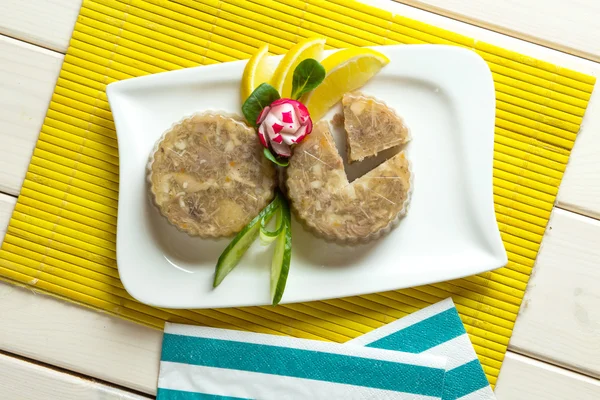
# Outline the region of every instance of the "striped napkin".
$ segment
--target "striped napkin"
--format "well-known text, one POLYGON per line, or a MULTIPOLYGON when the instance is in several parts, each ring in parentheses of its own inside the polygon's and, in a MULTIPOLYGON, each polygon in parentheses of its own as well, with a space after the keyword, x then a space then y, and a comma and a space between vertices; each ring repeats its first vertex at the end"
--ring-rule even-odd
POLYGON ((239 399, 328 399, 374 399, 431 400, 442 399, 446 362, 444 358, 428 355, 419 355, 394 351, 270 335, 166 323, 158 384, 158 400, 239 399))
POLYGON ((491 400, 495 398, 451 299, 447 299, 344 344, 339 344, 269 335, 176 324, 166 324, 158 385, 158 400, 235 399, 357 399, 455 400, 491 400))
POLYGON ((428 354, 447 358, 445 383, 443 395, 443 400, 495 400, 495 397, 452 300, 449 298, 361 336, 346 343, 348 345, 355 345, 420 354, 428 354))

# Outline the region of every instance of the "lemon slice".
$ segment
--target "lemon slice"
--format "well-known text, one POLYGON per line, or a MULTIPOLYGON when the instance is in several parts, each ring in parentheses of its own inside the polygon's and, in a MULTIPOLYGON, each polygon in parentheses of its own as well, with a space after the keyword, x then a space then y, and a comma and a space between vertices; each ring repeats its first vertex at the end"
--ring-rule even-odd
POLYGON ((366 48, 350 48, 334 53, 321 62, 327 73, 326 77, 320 85, 314 90, 306 94, 300 101, 305 104, 309 111, 312 119, 315 123, 335 104, 340 101, 345 93, 350 92, 362 86, 376 74, 377 74, 382 67, 389 63, 389 59, 384 55, 379 52, 366 48))
POLYGON ((274 68, 270 68, 268 61, 268 43, 259 48, 257 52, 250 58, 244 70, 241 83, 241 96, 242 104, 258 86, 264 82, 270 82, 274 68))
POLYGON ((277 89, 281 97, 288 98, 291 96, 293 72, 298 64, 302 61, 308 58, 313 58, 320 62, 326 40, 327 39, 319 37, 312 37, 304 40, 293 46, 284 56, 277 67, 272 78, 271 85, 277 89))

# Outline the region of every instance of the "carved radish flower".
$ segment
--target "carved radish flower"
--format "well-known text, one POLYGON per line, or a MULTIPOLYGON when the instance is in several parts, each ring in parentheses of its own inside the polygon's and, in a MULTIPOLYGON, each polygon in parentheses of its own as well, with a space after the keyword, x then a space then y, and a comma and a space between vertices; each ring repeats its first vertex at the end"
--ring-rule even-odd
POLYGON ((288 159, 292 153, 292 146, 302 141, 312 130, 312 121, 305 105, 296 100, 315 88, 322 82, 326 75, 325 69, 316 59, 308 58, 299 63, 295 69, 292 78, 292 89, 290 98, 281 98, 281 94, 272 86, 265 82, 256 87, 242 105, 242 111, 249 124, 257 128, 259 138, 264 148, 263 154, 269 160, 281 167, 286 167, 290 164, 288 159))
POLYGON ((312 131, 312 121, 306 107, 301 103, 295 100, 283 98, 275 101, 261 111, 257 118, 258 132, 261 143, 267 148, 272 148, 277 155, 284 157, 291 157, 291 146, 300 142, 312 131))

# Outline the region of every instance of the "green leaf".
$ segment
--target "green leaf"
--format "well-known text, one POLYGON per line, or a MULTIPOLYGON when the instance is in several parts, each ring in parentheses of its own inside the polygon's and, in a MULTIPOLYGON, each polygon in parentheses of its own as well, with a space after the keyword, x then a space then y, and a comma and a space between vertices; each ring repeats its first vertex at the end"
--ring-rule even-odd
POLYGON ((265 157, 277 165, 284 167, 287 167, 289 164, 289 160, 284 158, 274 156, 270 150, 264 147, 263 152, 265 157))
POLYGON ((305 93, 315 89, 322 82, 326 75, 325 69, 316 59, 309 58, 302 61, 296 68, 293 73, 292 92, 292 98, 297 100, 305 93))
POLYGON ((256 120, 263 108, 270 105, 274 101, 280 98, 278 91, 272 86, 266 83, 263 83, 258 86, 246 100, 242 106, 242 111, 249 124, 254 127, 256 127, 256 120))

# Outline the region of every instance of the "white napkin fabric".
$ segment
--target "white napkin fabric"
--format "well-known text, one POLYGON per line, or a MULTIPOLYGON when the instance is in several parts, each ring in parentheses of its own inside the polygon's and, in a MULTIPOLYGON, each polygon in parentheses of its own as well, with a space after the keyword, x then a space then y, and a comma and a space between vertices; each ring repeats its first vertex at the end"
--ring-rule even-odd
POLYGON ((452 300, 447 299, 343 344, 332 343, 245 332, 166 323, 160 369, 157 400, 294 399, 334 399, 473 400, 496 400, 452 300))
POLYGON ((347 345, 356 345, 421 354, 428 354, 447 358, 445 385, 443 396, 443 400, 495 400, 495 397, 452 300, 449 298, 361 336, 348 342, 347 345))
POLYGON ((419 355, 379 349, 270 335, 176 324, 166 324, 161 358, 157 400, 244 399, 278 400, 289 399, 363 399, 442 400, 446 363, 444 358, 428 355, 419 355))

